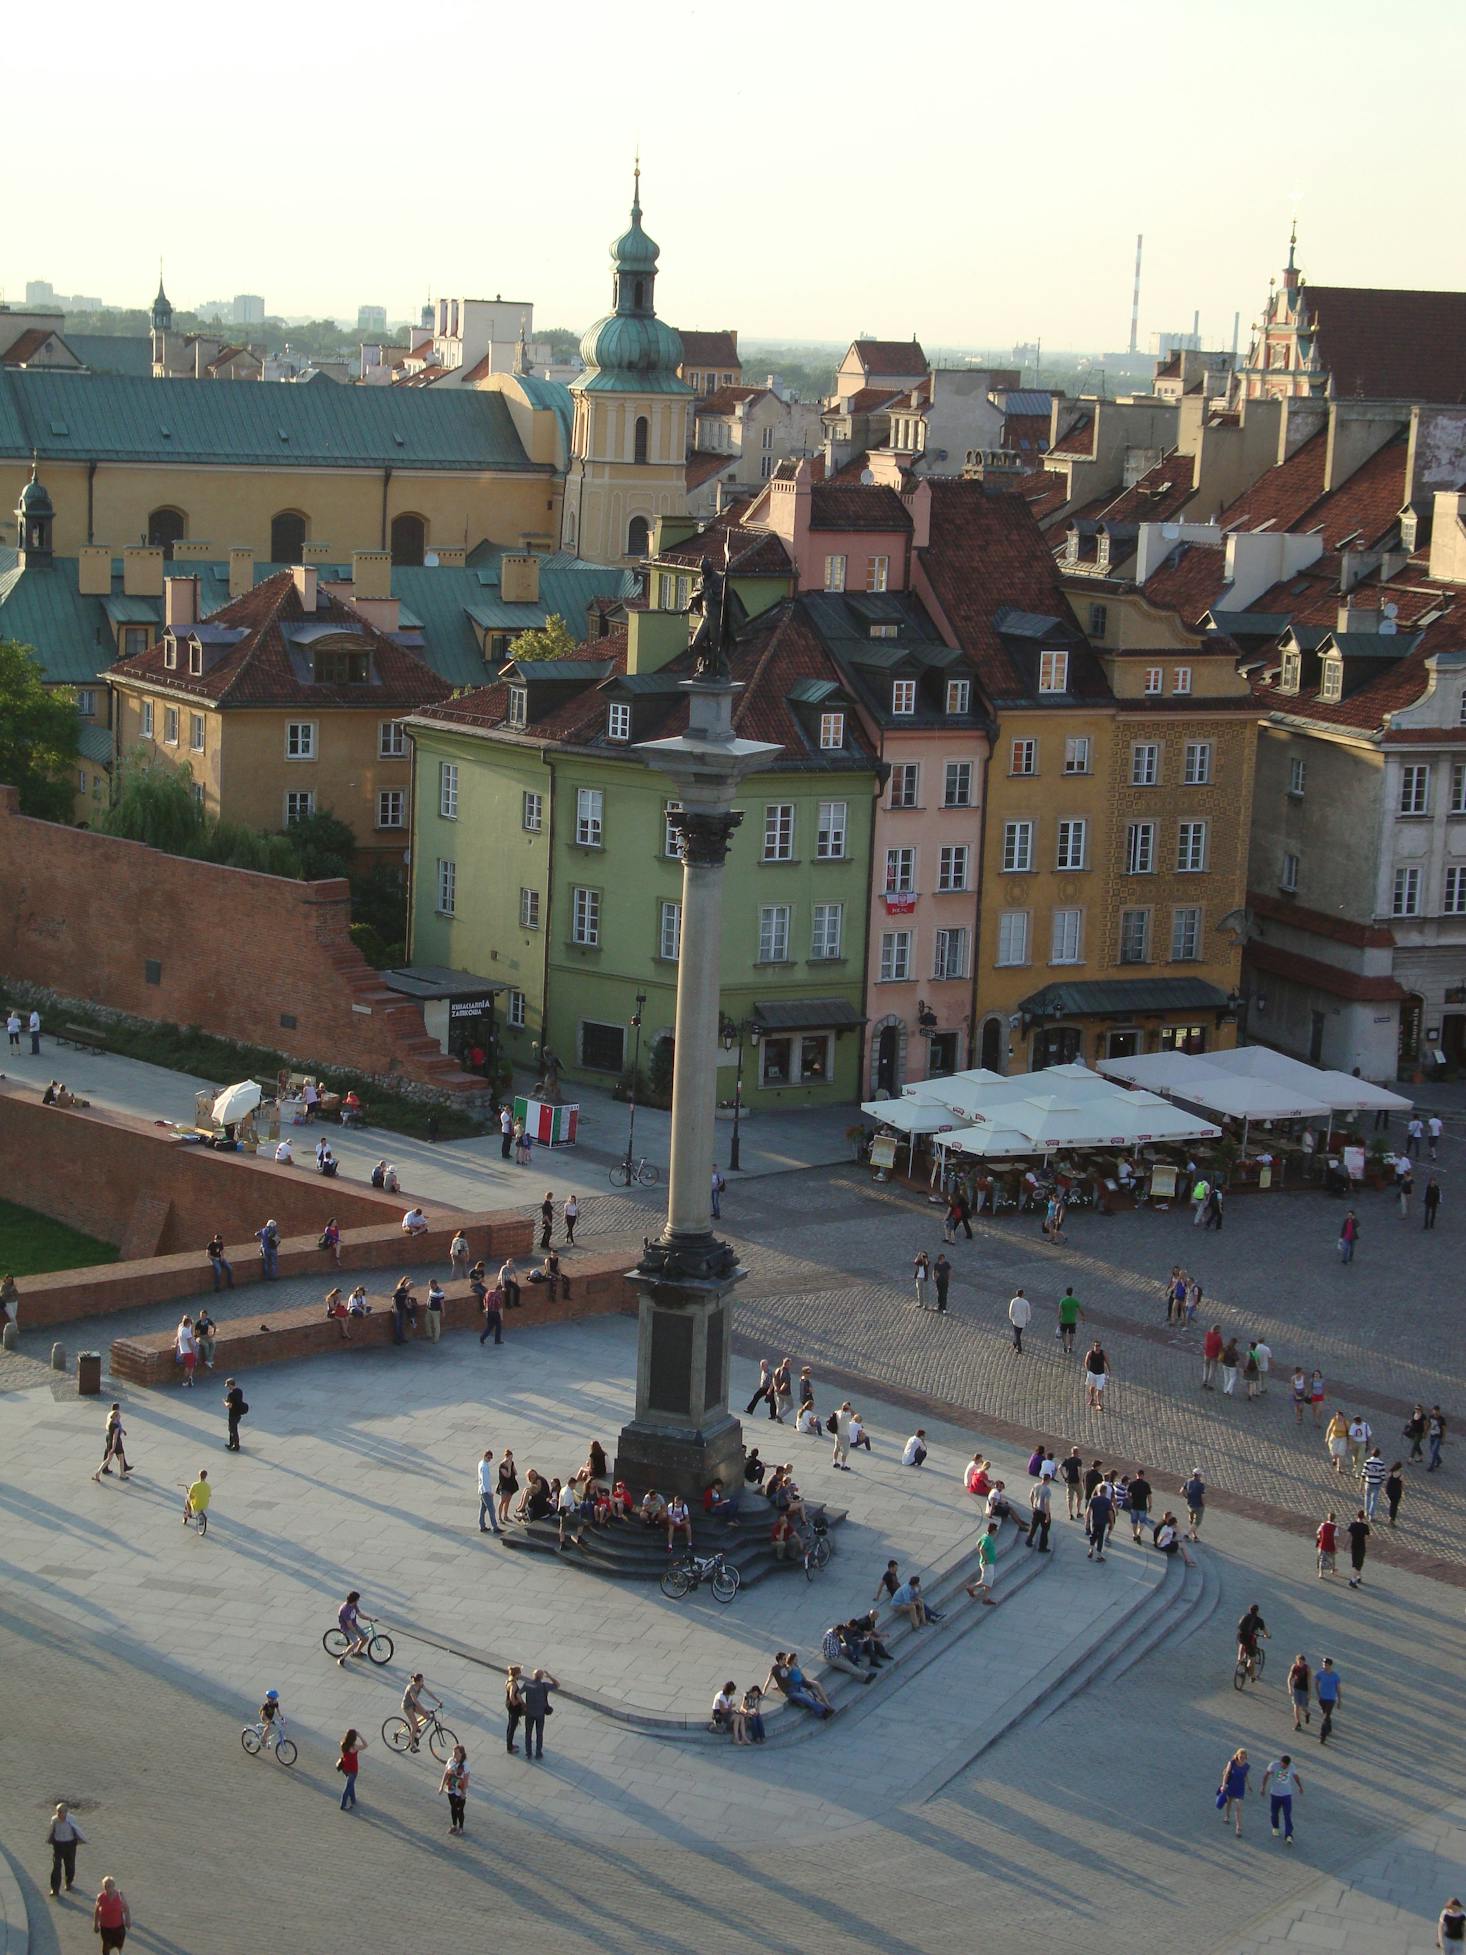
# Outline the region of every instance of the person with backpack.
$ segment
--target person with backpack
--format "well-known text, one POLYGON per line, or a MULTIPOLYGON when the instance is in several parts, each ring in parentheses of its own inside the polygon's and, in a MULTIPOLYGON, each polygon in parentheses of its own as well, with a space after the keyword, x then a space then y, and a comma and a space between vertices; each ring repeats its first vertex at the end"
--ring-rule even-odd
POLYGON ((226 1379, 226 1392, 223 1399, 227 1411, 228 1427, 227 1449, 237 1452, 241 1450, 239 1435, 239 1425, 241 1418, 249 1413, 249 1407, 242 1392, 233 1376, 226 1379))

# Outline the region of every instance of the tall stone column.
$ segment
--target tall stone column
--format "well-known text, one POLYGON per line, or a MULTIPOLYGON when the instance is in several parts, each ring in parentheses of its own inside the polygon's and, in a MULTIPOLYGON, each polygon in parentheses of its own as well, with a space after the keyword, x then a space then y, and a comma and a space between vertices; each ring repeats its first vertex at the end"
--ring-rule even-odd
POLYGON ((720 671, 690 681, 688 734, 638 747, 648 764, 670 775, 683 810, 676 818, 683 864, 682 921, 676 1013, 668 1209, 664 1229, 647 1247, 632 1277, 640 1289, 636 1414, 620 1435, 614 1471, 638 1496, 649 1487, 697 1501, 714 1475, 733 1491, 742 1486, 743 1448, 740 1425, 726 1404, 731 1336, 731 1291, 744 1274, 731 1247, 711 1230, 710 1199, 716 1105, 723 875, 726 855, 741 817, 730 805, 739 781, 777 755, 779 747, 734 738, 731 718, 738 687, 720 671))

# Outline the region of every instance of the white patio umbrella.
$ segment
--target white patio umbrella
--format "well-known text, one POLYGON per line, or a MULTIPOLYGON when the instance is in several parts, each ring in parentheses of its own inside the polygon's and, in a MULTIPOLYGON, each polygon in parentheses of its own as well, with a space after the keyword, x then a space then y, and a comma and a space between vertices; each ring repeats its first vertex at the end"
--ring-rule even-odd
POLYGON ((246 1080, 227 1087, 215 1099, 212 1110, 213 1119, 220 1126, 236 1125, 261 1104, 262 1088, 254 1080, 246 1080))

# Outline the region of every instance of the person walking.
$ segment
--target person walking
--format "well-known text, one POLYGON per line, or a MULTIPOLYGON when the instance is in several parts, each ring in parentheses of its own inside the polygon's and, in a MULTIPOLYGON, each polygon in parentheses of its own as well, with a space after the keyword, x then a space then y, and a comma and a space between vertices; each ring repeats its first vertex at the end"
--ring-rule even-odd
POLYGON ((1346 1265, 1353 1262, 1360 1231, 1359 1221, 1355 1210, 1351 1207, 1346 1213, 1339 1231, 1338 1244, 1341 1262, 1346 1265))
POLYGON ((1397 1193, 1399 1213, 1402 1220, 1409 1221, 1410 1202, 1414 1189, 1413 1174, 1408 1167, 1397 1179, 1397 1193))
POLYGON ((219 1291, 223 1287, 234 1288, 232 1267, 226 1257, 222 1234, 216 1231, 207 1244, 205 1253, 211 1264, 214 1292, 219 1291))
POLYGON ((1372 1429, 1362 1414, 1356 1414, 1350 1422, 1348 1429, 1350 1468, 1355 1474, 1360 1473, 1372 1438, 1372 1429))
POLYGON ((1197 1543, 1204 1519, 1206 1492, 1206 1486, 1201 1469, 1197 1466, 1179 1490, 1186 1501, 1188 1512, 1188 1524, 1187 1539, 1197 1543))
POLYGON ((1402 1429, 1402 1435, 1410 1441, 1409 1460, 1413 1462, 1424 1458, 1423 1447, 1427 1429, 1427 1416, 1422 1403, 1416 1402, 1402 1429))
POLYGON ((1216 1372, 1223 1353, 1224 1341, 1219 1324, 1213 1324, 1203 1336, 1202 1351, 1202 1389, 1215 1390, 1216 1372))
POLYGON ((1246 1397, 1249 1402, 1257 1397, 1260 1388, 1261 1368, 1257 1353, 1255 1340, 1249 1343, 1242 1365, 1246 1397))
POLYGON ((1403 1463, 1397 1460, 1390 1467, 1384 1486, 1388 1523, 1390 1528, 1395 1529, 1404 1488, 1403 1475, 1403 1463))
POLYGON ((1466 1942, 1466 1912, 1459 1897, 1450 1897, 1438 1919, 1436 1937, 1437 1949, 1448 1955, 1451 1948, 1461 1948, 1466 1942))
POLYGON ((228 1429, 227 1450, 240 1452, 239 1424, 243 1416, 247 1415, 249 1408, 242 1391, 232 1376, 226 1379, 226 1391, 223 1397, 227 1415, 228 1429))
POLYGON ((758 1384, 745 1409, 745 1416, 752 1414, 760 1402, 766 1400, 770 1394, 772 1375, 772 1362, 767 1358, 762 1358, 759 1363, 759 1373, 758 1384))
POLYGON ((1084 1360, 1086 1379, 1087 1406, 1098 1413, 1104 1413, 1103 1396, 1109 1377, 1107 1356, 1097 1338, 1091 1344, 1084 1360))
POLYGON ((970 1598, 976 1599, 986 1606, 994 1606, 992 1591, 995 1579, 995 1563, 999 1521, 993 1520, 987 1523, 986 1529, 979 1539, 978 1546, 979 1568, 976 1581, 965 1585, 965 1591, 970 1598))
POLYGON ((790 1402, 792 1359, 786 1355, 776 1366, 773 1373, 769 1397, 769 1415, 772 1420, 782 1423, 790 1402))
POLYGON ((1337 1524, 1335 1510, 1330 1510, 1318 1527, 1315 1536, 1318 1579, 1324 1579, 1334 1572, 1336 1564, 1337 1540, 1337 1524))
POLYGON ((1036 1533, 1038 1537, 1038 1552, 1049 1552, 1049 1536, 1052 1519, 1052 1482, 1046 1478, 1039 1478, 1030 1492, 1029 1501, 1031 1517, 1027 1532, 1026 1545, 1032 1549, 1036 1533))
POLYGON ((465 1746, 460 1743, 454 1745, 450 1758, 443 1771, 439 1791, 447 1795, 450 1812, 449 1835, 463 1835, 470 1776, 465 1746))
POLYGON ((495 1499, 496 1485, 492 1450, 486 1449, 478 1463, 477 1478, 479 1497, 478 1527, 480 1532, 490 1532, 497 1536, 502 1532, 495 1511, 495 1499))
POLYGON ((1217 1805, 1222 1814, 1224 1825, 1230 1817, 1234 1824, 1236 1837, 1242 1837, 1242 1818, 1250 1766, 1246 1749, 1239 1748, 1231 1756, 1224 1766, 1217 1794, 1217 1805))
POLYGON ((1389 1471, 1378 1446, 1372 1448, 1360 1469, 1360 1476, 1363 1482, 1365 1495, 1365 1511, 1367 1519, 1374 1521, 1389 1471))
POLYGON ((498 1521, 504 1526, 508 1525, 510 1517, 509 1511, 513 1496, 520 1488, 513 1452, 506 1448, 499 1462, 496 1476, 495 1491, 498 1521))
POLYGON ((1438 1179, 1435 1175, 1430 1175, 1423 1194, 1422 1206, 1423 1212, 1423 1226, 1425 1230, 1433 1230, 1436 1224, 1440 1202, 1441 1191, 1438 1179))
POLYGON ((1082 1485, 1083 1466, 1079 1450, 1076 1446, 1058 1465, 1058 1474, 1065 1484, 1067 1518, 1072 1520, 1082 1517, 1084 1497, 1082 1485))
POLYGON ((522 1679, 522 1665, 515 1663, 507 1666, 505 1688, 506 1732, 506 1753, 517 1755, 519 1748, 515 1740, 518 1729, 525 1713, 522 1679))
POLYGON ((565 1200, 562 1213, 567 1246, 573 1247, 575 1243, 575 1230, 579 1217, 579 1205, 577 1196, 572 1192, 565 1200))
POLYGON ((113 1876, 104 1876, 94 1904, 93 1931, 100 1936, 101 1955, 123 1950, 128 1930, 132 1924, 129 1905, 123 1892, 119 1889, 113 1876))
POLYGON ((925 1310, 928 1306, 928 1295, 931 1277, 931 1262, 926 1250, 919 1250, 915 1255, 913 1261, 913 1271, 916 1307, 925 1310))
POLYGON ((1224 1214, 1224 1191, 1219 1183, 1214 1183, 1209 1190, 1204 1211, 1204 1227, 1209 1230, 1214 1227, 1220 1234, 1223 1226, 1224 1214))
POLYGON ((278 1281, 279 1236, 277 1223, 272 1217, 254 1234, 259 1246, 263 1281, 278 1281))
POLYGON ((86 1843, 86 1837, 71 1815, 67 1803, 61 1802, 56 1805, 47 1835, 52 1854, 50 1881, 50 1896, 57 1898, 63 1873, 67 1892, 74 1886, 77 1845, 86 1843))
POLYGON ((336 1768, 343 1781, 340 1802, 340 1811, 354 1810, 357 1804, 356 1786, 360 1767, 360 1755, 367 1747, 367 1742, 355 1727, 348 1727, 341 1740, 336 1768))
POLYGON ((1270 1796, 1270 1814, 1273 1837, 1279 1836, 1281 1819, 1285 1844, 1291 1847, 1293 1843, 1293 1800, 1302 1795, 1303 1787, 1290 1755, 1285 1753, 1265 1769, 1260 1789, 1261 1794, 1270 1796))
POLYGON ((537 1761, 543 1758, 544 1723, 549 1707, 549 1695, 560 1688, 558 1680, 542 1668, 536 1668, 528 1682, 522 1682, 520 1687, 525 1725, 525 1754, 527 1761, 531 1756, 537 1761))
POLYGON ((488 1288, 482 1265, 477 1265, 471 1282, 471 1286, 483 1318, 483 1326, 479 1340, 480 1346, 491 1337, 496 1345, 501 1345, 503 1340, 503 1311, 504 1293, 500 1285, 488 1288))
POLYGON ((1143 1466, 1138 1466, 1134 1475, 1129 1482, 1129 1509, 1133 1543, 1140 1545, 1144 1528, 1149 1524, 1153 1488, 1147 1477, 1143 1466))
POLYGON ((952 1272, 952 1265, 944 1252, 939 1252, 932 1269, 936 1300, 936 1314, 947 1314, 949 1290, 952 1272))
POLYGON ((1223 1377, 1223 1395, 1234 1396, 1239 1362, 1238 1341, 1234 1336, 1225 1343, 1220 1359, 1223 1377))
POLYGON ((92 1477, 97 1484, 104 1475, 110 1477, 112 1470, 111 1463, 114 1459, 119 1463, 120 1477, 124 1480, 133 1472, 125 1457, 125 1429, 122 1423, 119 1402, 113 1401, 109 1411, 104 1432, 104 1453, 102 1461, 92 1477))
POLYGON ((1424 1133, 1424 1123, 1419 1113, 1413 1115, 1407 1124, 1405 1148, 1405 1153, 1408 1159, 1418 1159, 1424 1133))
POLYGON ((1071 1286, 1067 1287, 1058 1304, 1058 1329, 1061 1348, 1065 1354, 1073 1354, 1077 1326, 1084 1318, 1084 1311, 1071 1286))
POLYGON ((1292 1704, 1293 1726, 1295 1732, 1300 1731, 1311 1721, 1311 1699, 1312 1673, 1304 1652, 1299 1652, 1290 1667, 1287 1680, 1292 1704))
POLYGON ((184 1314, 175 1333, 175 1347, 177 1361, 182 1368, 182 1384, 184 1388, 193 1388, 197 1353, 196 1343, 191 1316, 184 1314))
POLYGON ((712 1219, 721 1219, 721 1198, 726 1189, 726 1180, 715 1162, 711 1168, 710 1185, 710 1203, 712 1219))
POLYGON ((851 1403, 847 1398, 834 1413, 834 1442, 832 1461, 835 1470, 849 1471, 850 1425, 853 1409, 851 1403))
POLYGON ((948 1199, 943 1218, 943 1241, 948 1246, 954 1246, 956 1238, 955 1234, 958 1216, 958 1211, 955 1192, 948 1199))
POLYGON ((1021 1354, 1023 1349, 1023 1332, 1031 1320, 1032 1308, 1021 1286, 1009 1302, 1008 1315, 1012 1329, 1013 1347, 1016 1352, 1021 1354))
POLYGON ((1184 1322, 1187 1292, 1187 1278, 1180 1266, 1173 1266, 1164 1291, 1166 1302, 1166 1320, 1168 1325, 1180 1324, 1184 1322))
POLYGON ((1315 1678, 1315 1691, 1321 1712, 1319 1739, 1321 1744, 1326 1743, 1332 1734, 1334 1716, 1341 1699, 1341 1679, 1331 1657, 1325 1656, 1315 1678))
POLYGON ((1210 1193, 1210 1185, 1202 1175, 1198 1174, 1193 1183, 1190 1193, 1192 1208, 1192 1227, 1200 1226, 1203 1220, 1205 1209, 1210 1193))
POLYGON ((1435 1471, 1441 1466, 1441 1451, 1443 1443, 1446 1422, 1438 1404, 1433 1406, 1427 1417, 1426 1435, 1428 1451, 1428 1471, 1435 1471))
POLYGON ((1335 1473, 1342 1473, 1349 1451, 1349 1423, 1340 1409, 1336 1409, 1325 1431, 1326 1448, 1335 1473))
POLYGON ((1096 1487, 1088 1503, 1086 1511, 1086 1529, 1088 1541, 1087 1558, 1105 1561, 1104 1549, 1114 1517, 1114 1505, 1109 1493, 1109 1483, 1102 1480, 1096 1487))
POLYGON ((1428 1119, 1426 1125, 1430 1162, 1435 1163, 1438 1157, 1437 1150, 1443 1132, 1443 1123, 1440 1115, 1432 1114, 1428 1119))
POLYGON ((1310 1378, 1309 1395, 1313 1424, 1316 1428, 1321 1422, 1321 1409, 1325 1401, 1325 1385, 1322 1371, 1315 1367, 1310 1378))
POLYGON ((1368 1539, 1371 1532, 1364 1510, 1360 1509, 1345 1530, 1349 1537, 1351 1563, 1353 1570, 1348 1585, 1352 1590, 1362 1585, 1363 1579, 1362 1571, 1366 1561, 1368 1539))

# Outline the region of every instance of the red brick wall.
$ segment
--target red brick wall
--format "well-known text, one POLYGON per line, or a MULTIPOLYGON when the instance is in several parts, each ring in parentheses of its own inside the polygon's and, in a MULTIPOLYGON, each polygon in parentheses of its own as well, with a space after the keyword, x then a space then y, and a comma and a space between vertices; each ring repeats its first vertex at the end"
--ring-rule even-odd
POLYGON ((16 789, 0 785, 0 887, 7 893, 0 922, 0 975, 148 1020, 198 1027, 219 1037, 267 1048, 320 1067, 348 1066, 364 1074, 457 1092, 483 1089, 445 1058, 426 1032, 420 1007, 386 990, 349 938, 349 886, 343 879, 306 883, 166 855, 145 845, 20 816, 16 789), (158 982, 148 982, 149 963, 158 966, 158 982))
MULTIPOLYGON (((121 1114, 43 1107, 36 1086, 0 1082, 0 1186, 6 1198, 121 1247, 140 1204, 155 1196, 167 1201, 167 1216, 156 1236, 151 1253, 192 1252, 196 1257, 217 1228, 229 1243, 245 1242, 269 1216, 277 1220, 282 1237, 318 1233, 330 1215, 345 1229, 399 1225, 411 1195, 388 1196, 366 1187, 322 1179, 311 1167, 289 1168, 243 1154, 226 1154, 176 1141, 163 1129, 121 1114)), ((431 1219, 457 1213, 443 1204, 423 1203, 431 1219)), ((177 1108, 179 1119, 191 1118, 192 1106, 177 1108)), ((302 1152, 309 1158, 310 1142, 302 1141, 302 1152)), ((25 1279, 24 1290, 43 1279, 25 1279)))

